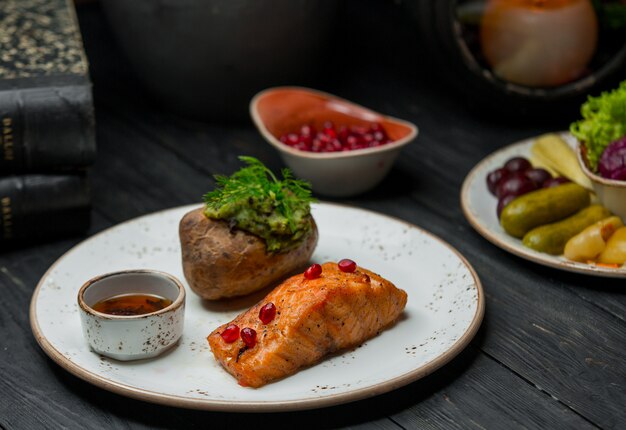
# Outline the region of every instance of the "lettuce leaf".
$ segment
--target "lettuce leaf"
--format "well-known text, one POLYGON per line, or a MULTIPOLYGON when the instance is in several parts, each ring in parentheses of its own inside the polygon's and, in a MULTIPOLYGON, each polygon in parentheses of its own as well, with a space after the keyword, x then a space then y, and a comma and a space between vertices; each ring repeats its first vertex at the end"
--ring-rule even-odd
POLYGON ((589 96, 587 101, 581 107, 581 114, 583 119, 570 124, 570 132, 585 145, 590 168, 596 172, 600 156, 608 145, 626 135, 626 81, 622 81, 617 89, 603 93, 597 97, 589 96))

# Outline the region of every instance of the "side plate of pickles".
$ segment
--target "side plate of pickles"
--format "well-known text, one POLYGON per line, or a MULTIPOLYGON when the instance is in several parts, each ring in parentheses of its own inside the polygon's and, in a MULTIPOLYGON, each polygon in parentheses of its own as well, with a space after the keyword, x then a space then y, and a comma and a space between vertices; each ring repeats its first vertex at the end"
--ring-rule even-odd
POLYGON ((619 256, 616 260, 614 256, 626 249, 626 244, 619 242, 625 235, 624 221, 600 205, 587 178, 578 171, 579 166, 562 161, 570 156, 575 160, 577 141, 569 132, 562 132, 527 139, 507 146, 489 155, 475 166, 465 178, 461 193, 461 205, 466 218, 476 231, 498 247, 528 260, 547 266, 567 271, 605 277, 626 278, 626 265, 619 256), (558 161, 557 170, 550 160, 551 156, 558 161))

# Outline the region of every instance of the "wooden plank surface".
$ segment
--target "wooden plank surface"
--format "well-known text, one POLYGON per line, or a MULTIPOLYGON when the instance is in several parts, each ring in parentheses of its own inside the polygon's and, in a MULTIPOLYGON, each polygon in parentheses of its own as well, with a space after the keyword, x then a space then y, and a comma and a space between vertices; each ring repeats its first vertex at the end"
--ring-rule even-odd
MULTIPOLYGON (((625 328, 626 290, 623 280, 607 280, 565 273, 527 262, 495 247, 473 231, 462 215, 458 202, 462 179, 475 163, 500 146, 549 130, 562 129, 566 124, 499 123, 464 108, 435 76, 409 61, 386 56, 374 42, 371 51, 381 53, 382 61, 373 63, 350 56, 351 72, 328 77, 324 89, 420 125, 420 138, 405 150, 388 178, 374 191, 342 202, 382 212, 412 222, 442 237, 466 255, 483 281, 487 299, 487 315, 478 336, 466 350, 449 365, 422 380, 388 394, 350 404, 319 410, 272 414, 232 414, 182 410, 145 403, 103 391, 63 371, 39 349, 30 331, 27 309, 33 289, 49 265, 81 238, 74 238, 0 254, 0 284, 7 307, 0 317, 3 336, 0 352, 0 426, 9 429, 69 428, 107 428, 120 429, 221 427, 399 429, 404 428, 623 428, 626 424, 626 332, 625 328)), ((78 11, 94 78, 97 113, 99 154, 94 173, 94 211, 92 233, 116 223, 157 210, 200 201, 201 195, 213 186, 213 173, 230 173, 238 167, 237 155, 243 153, 261 158, 274 169, 283 166, 278 155, 268 148, 249 123, 222 126, 184 120, 164 112, 144 95, 113 42, 97 5, 88 5, 78 11)), ((388 18, 400 19, 395 12, 387 10, 388 18)), ((409 38, 401 28, 395 38, 409 38)))
MULTIPOLYGON (((442 387, 431 394, 426 394, 423 390, 414 392, 414 397, 421 401, 390 417, 404 428, 435 429, 439 428, 454 429, 479 429, 564 428, 588 429, 596 427, 582 417, 574 413, 555 399, 525 383, 498 362, 483 354, 477 354, 468 369, 463 369, 466 364, 459 358, 440 372, 452 381, 447 387, 441 383, 444 378, 438 378, 432 381, 442 387)), ((470 347, 460 358, 468 355, 474 347, 470 347)), ((406 388, 407 392, 420 384, 414 384, 406 388)))

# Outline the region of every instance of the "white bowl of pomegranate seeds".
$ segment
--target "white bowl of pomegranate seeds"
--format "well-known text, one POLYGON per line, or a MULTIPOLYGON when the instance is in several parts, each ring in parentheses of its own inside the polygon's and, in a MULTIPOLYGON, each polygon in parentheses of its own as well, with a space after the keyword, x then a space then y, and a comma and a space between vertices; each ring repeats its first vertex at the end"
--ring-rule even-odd
POLYGON ((250 110, 253 121, 265 139, 279 151, 284 161, 293 171, 297 177, 310 181, 315 192, 329 196, 344 197, 362 193, 376 186, 385 176, 392 166, 402 147, 411 142, 417 135, 417 127, 409 122, 389 117, 329 94, 301 87, 276 87, 259 92, 251 101, 250 110))

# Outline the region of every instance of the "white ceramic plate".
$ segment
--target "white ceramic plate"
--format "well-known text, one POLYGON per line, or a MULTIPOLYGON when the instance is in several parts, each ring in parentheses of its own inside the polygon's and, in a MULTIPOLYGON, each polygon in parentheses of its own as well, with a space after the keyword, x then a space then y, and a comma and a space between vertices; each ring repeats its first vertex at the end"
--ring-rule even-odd
POLYGON ((88 279, 102 273, 131 268, 151 268, 169 272, 184 282, 178 238, 178 222, 186 212, 198 206, 186 206, 156 213, 123 223, 82 242, 59 259, 42 278, 33 296, 30 313, 32 329, 40 345, 51 358, 73 374, 100 387, 135 398, 174 406, 225 411, 280 411, 321 407, 355 400, 386 392, 421 378, 446 363, 465 347, 477 331, 484 313, 484 297, 479 279, 465 259, 446 243, 411 224, 372 212, 340 205, 322 203, 314 205, 313 213, 319 228, 320 240, 312 259, 316 262, 349 258, 389 279, 408 293, 408 303, 404 313, 395 325, 356 349, 329 358, 294 375, 258 389, 243 388, 215 362, 205 337, 216 327, 232 318, 260 299, 262 295, 220 303, 203 303, 192 291, 188 293, 183 337, 177 347, 158 358, 133 362, 120 362, 100 356, 90 351, 82 335, 76 301, 79 288, 88 279))
MULTIPOLYGON (((507 234, 500 225, 496 212, 497 200, 488 190, 486 182, 486 177, 489 172, 501 166, 510 158, 516 156, 530 157, 531 148, 535 138, 530 138, 500 149, 484 159, 474 167, 466 177, 462 187, 461 196, 461 203, 464 214, 472 226, 485 238, 499 247, 528 260, 547 266, 567 271, 606 277, 626 278, 626 268, 615 269, 580 263, 569 260, 562 256, 555 256, 535 251, 524 246, 521 241, 507 234)), ((568 133, 560 133, 562 137, 574 148, 576 143, 574 138, 568 133)))

